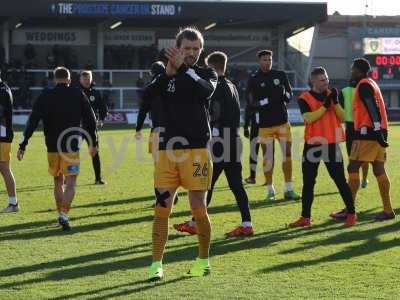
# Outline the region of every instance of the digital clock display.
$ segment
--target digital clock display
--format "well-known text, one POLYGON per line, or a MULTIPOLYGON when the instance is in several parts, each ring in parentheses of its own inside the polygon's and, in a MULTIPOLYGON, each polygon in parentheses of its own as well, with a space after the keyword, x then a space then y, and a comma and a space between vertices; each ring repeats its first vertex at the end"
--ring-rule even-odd
POLYGON ((365 58, 370 62, 372 69, 371 77, 375 80, 380 81, 385 81, 400 80, 400 54, 396 55, 380 55, 365 55, 365 58))

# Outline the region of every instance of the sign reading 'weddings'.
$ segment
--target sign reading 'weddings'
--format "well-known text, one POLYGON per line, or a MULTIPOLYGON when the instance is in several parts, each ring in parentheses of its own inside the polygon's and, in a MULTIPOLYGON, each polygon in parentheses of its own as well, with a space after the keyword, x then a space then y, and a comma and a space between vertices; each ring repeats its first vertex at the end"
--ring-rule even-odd
POLYGON ((28 44, 39 45, 52 45, 56 44, 61 45, 90 45, 90 30, 70 29, 36 29, 17 29, 12 32, 12 45, 24 45, 28 44))

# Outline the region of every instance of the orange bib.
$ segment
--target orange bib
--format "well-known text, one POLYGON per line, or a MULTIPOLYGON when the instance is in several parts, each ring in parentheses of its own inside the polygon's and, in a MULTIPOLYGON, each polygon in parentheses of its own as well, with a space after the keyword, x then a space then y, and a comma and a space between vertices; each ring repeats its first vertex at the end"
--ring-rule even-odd
POLYGON ((374 127, 369 115, 368 111, 361 99, 359 89, 360 85, 364 83, 368 84, 373 88, 375 101, 380 113, 381 119, 381 128, 386 129, 388 128, 388 122, 387 115, 383 98, 379 87, 374 80, 368 78, 364 78, 357 84, 354 96, 353 106, 354 114, 353 113, 354 119, 354 127, 356 131, 363 127, 367 127, 372 128, 374 127))
MULTIPOLYGON (((309 144, 329 144, 343 142, 345 139, 345 135, 342 127, 340 118, 335 113, 333 105, 331 105, 321 118, 314 122, 310 123, 305 122, 305 141, 309 144)), ((299 98, 305 100, 312 112, 317 110, 323 106, 323 102, 317 100, 311 93, 307 91, 302 93, 299 98)))

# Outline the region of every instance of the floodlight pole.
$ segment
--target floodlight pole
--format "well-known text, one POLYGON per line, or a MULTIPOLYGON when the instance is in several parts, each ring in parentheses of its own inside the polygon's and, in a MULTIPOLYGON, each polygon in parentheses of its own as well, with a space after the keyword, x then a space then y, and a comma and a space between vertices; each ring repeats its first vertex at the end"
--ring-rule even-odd
POLYGON ((278 29, 278 69, 283 70, 285 69, 285 52, 286 54, 285 48, 286 44, 285 33, 282 27, 280 26, 278 29))
MULTIPOLYGON (((315 22, 314 27, 313 37, 309 54, 309 58, 307 67, 305 75, 306 76, 308 77, 311 71, 311 69, 313 65, 313 60, 314 58, 317 41, 319 37, 319 24, 315 22)), ((306 82, 308 81, 307 79, 306 82)))
POLYGON ((97 50, 97 69, 103 69, 104 67, 104 25, 103 23, 99 23, 98 25, 97 23, 97 40, 96 44, 97 50))
POLYGON ((9 26, 9 22, 4 22, 3 25, 3 36, 2 43, 4 48, 5 54, 5 62, 8 63, 9 63, 10 59, 10 37, 9 26))

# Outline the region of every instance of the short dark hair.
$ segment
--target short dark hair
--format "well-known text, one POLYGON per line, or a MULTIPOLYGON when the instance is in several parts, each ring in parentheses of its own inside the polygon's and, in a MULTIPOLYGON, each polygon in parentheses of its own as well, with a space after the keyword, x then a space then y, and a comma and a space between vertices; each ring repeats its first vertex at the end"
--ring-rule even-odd
POLYGON ((352 69, 353 68, 355 68, 362 72, 362 73, 367 74, 370 72, 371 68, 370 64, 368 60, 364 58, 358 58, 353 61, 352 69))
POLYGON ((83 77, 89 76, 93 77, 92 73, 93 75, 92 71, 88 70, 82 70, 80 74, 80 76, 85 76, 83 77))
POLYGON ((273 56, 273 52, 272 50, 268 50, 264 49, 265 50, 261 50, 257 52, 257 57, 260 58, 263 56, 273 56))
POLYGON ((150 71, 153 76, 160 74, 165 71, 165 66, 163 62, 161 61, 154 61, 151 66, 150 71))
POLYGON ((327 72, 326 69, 321 66, 317 67, 315 67, 311 72, 310 77, 313 77, 318 75, 322 75, 326 74, 327 76, 327 72))
POLYGON ((210 64, 218 70, 221 71, 225 72, 228 58, 226 54, 224 52, 218 51, 214 51, 205 58, 205 61, 208 66, 210 64))
POLYGON ((204 44, 204 40, 203 36, 199 30, 195 27, 186 27, 180 29, 176 36, 176 46, 179 48, 181 46, 183 38, 184 39, 186 39, 190 41, 195 41, 200 40, 201 46, 202 48, 204 44))
POLYGON ((54 79, 58 80, 69 79, 70 79, 70 72, 67 68, 63 67, 56 67, 54 71, 54 79))

